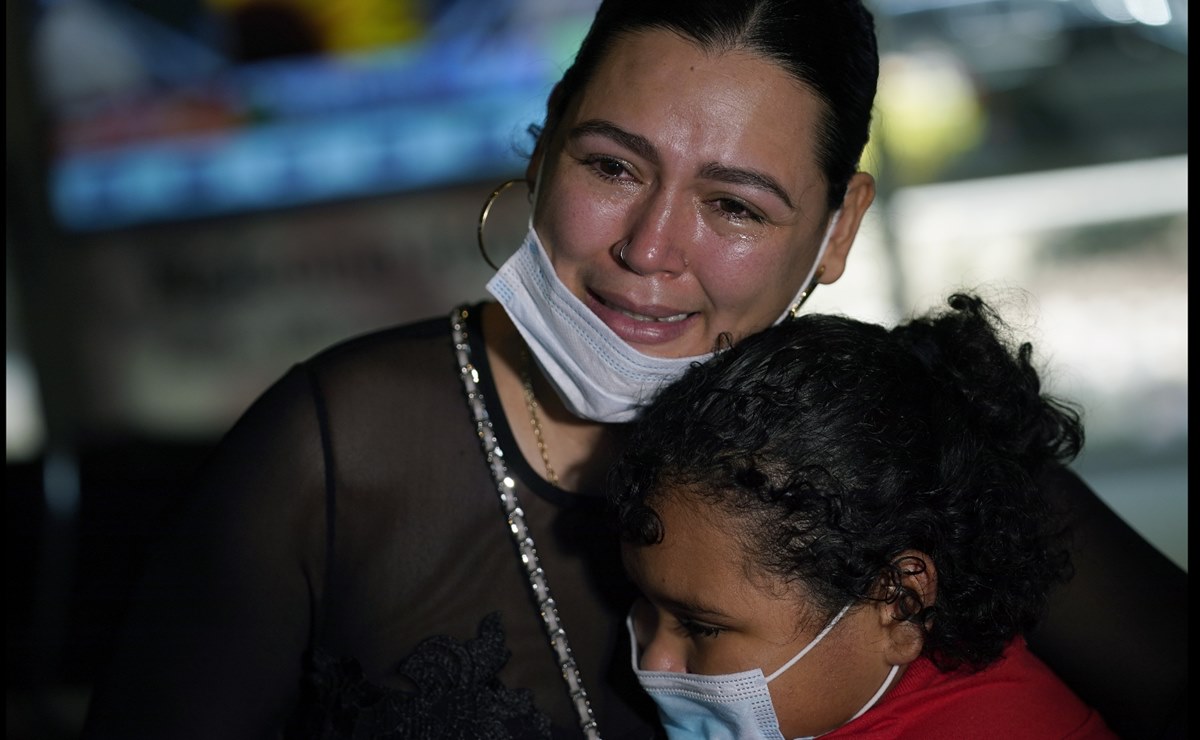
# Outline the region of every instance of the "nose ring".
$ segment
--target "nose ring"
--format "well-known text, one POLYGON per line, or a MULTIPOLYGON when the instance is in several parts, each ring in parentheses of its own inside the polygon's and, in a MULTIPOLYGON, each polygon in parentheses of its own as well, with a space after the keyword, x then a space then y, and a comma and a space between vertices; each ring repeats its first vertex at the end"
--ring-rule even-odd
POLYGON ((617 251, 617 257, 619 261, 623 264, 627 264, 626 260, 624 256, 624 252, 630 243, 628 239, 621 242, 619 247, 617 251))

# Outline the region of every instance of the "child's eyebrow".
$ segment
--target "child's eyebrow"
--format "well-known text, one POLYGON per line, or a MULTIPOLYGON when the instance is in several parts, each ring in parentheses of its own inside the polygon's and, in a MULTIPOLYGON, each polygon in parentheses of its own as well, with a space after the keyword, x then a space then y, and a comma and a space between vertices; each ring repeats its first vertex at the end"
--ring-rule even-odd
POLYGON ((690 599, 668 597, 664 596, 659 599, 661 604, 673 612, 691 617, 702 618, 730 619, 731 615, 704 603, 690 599))

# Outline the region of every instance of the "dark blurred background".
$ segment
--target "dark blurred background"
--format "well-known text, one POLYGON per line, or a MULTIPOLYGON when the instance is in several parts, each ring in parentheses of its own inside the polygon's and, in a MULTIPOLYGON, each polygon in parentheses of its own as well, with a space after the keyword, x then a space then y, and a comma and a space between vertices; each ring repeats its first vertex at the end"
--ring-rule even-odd
MULTIPOLYGON (((520 175, 546 95, 568 62, 595 9, 596 0, 362 0, 10 0, 6 5, 6 595, 6 737, 75 738, 152 533, 181 485, 250 401, 294 362, 338 339, 446 311, 459 301, 481 299, 491 270, 478 255, 474 229, 483 198, 501 180, 520 175)), ((875 134, 865 162, 881 189, 842 281, 816 292, 811 307, 890 322, 927 307, 958 286, 1003 291, 1048 368, 1050 388, 1083 404, 1090 438, 1078 468, 1108 503, 1172 559, 1187 568, 1187 4, 1182 0, 883 0, 875 3, 884 55, 875 134)), ((497 262, 516 245, 529 215, 523 196, 502 196, 487 234, 497 262)))

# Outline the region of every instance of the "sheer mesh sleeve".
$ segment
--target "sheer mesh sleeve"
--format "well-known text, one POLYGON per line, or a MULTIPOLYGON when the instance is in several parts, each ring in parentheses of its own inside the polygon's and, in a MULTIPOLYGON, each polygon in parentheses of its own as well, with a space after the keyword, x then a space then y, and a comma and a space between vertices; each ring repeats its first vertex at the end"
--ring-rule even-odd
POLYGON ((85 738, 255 738, 271 736, 293 704, 319 593, 325 548, 324 473, 320 437, 308 381, 303 366, 297 366, 265 393, 230 431, 172 514, 151 552, 113 660, 94 695, 85 738))
POLYGON ((1069 584, 1052 593, 1048 618, 1029 639, 1030 646, 1081 698, 1101 712, 1109 726, 1123 738, 1186 738, 1188 665, 1187 574, 1159 552, 1099 499, 1096 494, 1071 472, 1059 469, 1042 482, 1051 499, 1067 510, 1073 538, 1072 553, 1076 574, 1069 584))
MULTIPOLYGON (((578 720, 516 549, 463 387, 447 318, 367 334, 330 348, 288 373, 259 399, 226 436, 183 501, 152 555, 111 668, 97 688, 85 737, 96 738, 275 738, 286 729, 305 737, 404 736, 396 727, 420 727, 420 737, 579 737, 578 720)), ((628 668, 621 623, 632 597, 602 520, 603 496, 562 492, 539 477, 519 454, 505 458, 605 738, 649 738, 655 715, 628 668)), ((471 313, 469 340, 483 398, 496 399, 476 311, 471 313)), ((499 404, 488 405, 503 450, 518 450, 499 404)))

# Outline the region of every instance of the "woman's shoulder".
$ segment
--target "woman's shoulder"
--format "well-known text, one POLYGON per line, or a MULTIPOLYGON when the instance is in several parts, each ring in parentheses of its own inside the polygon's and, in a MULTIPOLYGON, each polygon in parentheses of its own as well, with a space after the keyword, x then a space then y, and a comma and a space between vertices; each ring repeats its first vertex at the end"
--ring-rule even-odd
POLYGON ((294 366, 284 381, 280 402, 300 414, 307 414, 316 425, 323 446, 336 457, 350 453, 357 459, 367 451, 389 452, 400 446, 415 452, 434 444, 445 446, 452 427, 441 423, 436 440, 429 434, 430 422, 461 418, 461 430, 477 448, 478 443, 468 422, 470 417, 462 379, 463 358, 457 350, 452 323, 463 322, 467 337, 469 360, 481 375, 489 372, 479 327, 480 304, 470 304, 410 323, 371 331, 333 344, 294 366), (379 440, 391 440, 383 446, 379 440))
MULTIPOLYGON (((267 440, 276 440, 276 446, 317 449, 335 427, 361 429, 363 434, 378 433, 380 424, 391 426, 434 408, 444 411, 446 404, 462 396, 451 328, 451 313, 448 309, 445 314, 368 332, 339 341, 292 365, 251 403, 225 437, 224 449, 239 439, 242 445, 261 446, 267 440)), ((463 307, 472 321, 477 321, 478 304, 463 307)))
POLYGON ((348 392, 378 391, 388 388, 402 389, 413 383, 440 382, 457 378, 457 366, 451 320, 461 319, 469 340, 475 339, 478 332, 478 316, 482 304, 465 304, 439 315, 431 316, 407 323, 373 330, 341 340, 315 353, 301 364, 323 393, 339 395, 348 392))
POLYGON ((428 316, 404 323, 371 330, 342 339, 318 351, 308 359, 308 363, 324 368, 331 368, 338 365, 384 361, 397 353, 406 354, 423 351, 442 350, 452 341, 452 319, 465 316, 469 326, 480 311, 482 303, 460 305, 439 315, 428 316))

